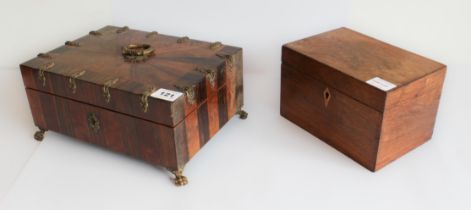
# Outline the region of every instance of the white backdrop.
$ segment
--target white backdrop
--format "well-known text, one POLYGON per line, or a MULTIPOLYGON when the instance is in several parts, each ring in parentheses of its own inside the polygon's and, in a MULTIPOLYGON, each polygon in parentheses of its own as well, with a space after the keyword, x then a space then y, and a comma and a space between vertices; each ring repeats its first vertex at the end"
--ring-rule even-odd
POLYGON ((0 200, 3 192, 8 192, 0 204, 5 209, 189 209, 428 209, 470 209, 471 169, 471 135, 468 134, 471 102, 469 91, 471 40, 471 6, 468 1, 400 0, 390 1, 356 0, 229 1, 204 0, 200 1, 181 0, 165 1, 140 0, 80 1, 29 1, 1 2, 1 40, 10 40, 4 45, 5 49, 18 49, 13 52, 0 52, 1 95, 12 100, 1 101, 0 135, 0 200), (234 119, 187 165, 186 172, 191 184, 183 188, 175 188, 168 180, 168 175, 146 164, 87 145, 61 135, 49 132, 39 147, 32 139, 33 127, 17 66, 20 62, 61 44, 66 40, 82 35, 105 24, 127 25, 133 28, 212 41, 243 47, 246 108, 250 118, 245 121, 234 119), (281 44, 335 28, 346 26, 398 46, 447 64, 448 69, 433 140, 376 173, 371 173, 291 123, 279 116, 279 91, 281 44))

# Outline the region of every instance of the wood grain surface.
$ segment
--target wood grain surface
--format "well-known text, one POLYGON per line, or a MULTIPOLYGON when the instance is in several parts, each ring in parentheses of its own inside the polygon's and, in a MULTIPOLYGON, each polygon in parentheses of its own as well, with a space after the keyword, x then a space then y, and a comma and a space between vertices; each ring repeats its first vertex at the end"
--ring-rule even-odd
POLYGON ((446 66, 442 64, 388 44, 346 28, 341 28, 286 44, 282 47, 281 104, 281 115, 308 131, 372 171, 378 170, 431 138, 446 70, 446 66), (365 82, 375 77, 379 77, 397 86, 390 90, 382 90, 365 82))

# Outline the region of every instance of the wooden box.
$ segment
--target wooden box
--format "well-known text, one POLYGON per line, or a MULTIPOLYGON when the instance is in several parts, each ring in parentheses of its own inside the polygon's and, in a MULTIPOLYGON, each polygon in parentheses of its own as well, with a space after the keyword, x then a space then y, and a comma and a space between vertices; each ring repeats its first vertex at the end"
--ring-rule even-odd
POLYGON ((370 170, 375 171, 383 167, 431 138, 446 70, 446 66, 442 64, 385 43, 346 28, 341 28, 286 44, 282 47, 281 104, 281 115, 293 122, 370 170))
POLYGON ((237 113, 244 119, 247 115, 242 109, 243 98, 242 49, 224 45, 219 42, 211 43, 193 40, 186 37, 174 37, 152 32, 132 30, 127 27, 118 27, 108 26, 73 41, 68 41, 63 45, 47 53, 41 53, 35 58, 20 65, 22 75, 34 122, 40 129, 35 135, 36 140, 42 140, 45 131, 50 130, 65 134, 90 143, 102 146, 116 152, 126 154, 159 166, 163 166, 175 174, 176 185, 183 185, 188 182, 182 174, 183 167, 210 139, 229 120, 237 113))

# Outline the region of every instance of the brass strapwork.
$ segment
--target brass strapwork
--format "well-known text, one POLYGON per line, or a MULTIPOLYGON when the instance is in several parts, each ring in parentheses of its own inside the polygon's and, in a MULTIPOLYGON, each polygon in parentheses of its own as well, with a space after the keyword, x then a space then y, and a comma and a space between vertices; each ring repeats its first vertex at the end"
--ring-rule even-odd
POLYGON ((111 99, 111 95, 109 91, 109 89, 110 87, 118 82, 119 78, 114 78, 116 79, 109 80, 106 82, 105 83, 103 87, 103 95, 105 99, 106 102, 109 103, 111 99))
POLYGON ((72 93, 75 94, 76 92, 77 85, 76 84, 76 78, 77 78, 85 74, 86 71, 85 70, 72 74, 69 78, 69 88, 71 88, 72 93))
POLYGON ((218 41, 217 42, 211 43, 209 47, 211 49, 216 49, 221 47, 222 45, 222 43, 218 41))
POLYGON ((128 26, 124 26, 116 30, 116 33, 121 33, 126 31, 130 29, 129 28, 128 26))
POLYGON ((175 179, 174 182, 176 186, 183 186, 189 183, 188 182, 187 177, 183 176, 183 169, 179 169, 175 171, 173 171, 171 172, 175 175, 175 179))
POLYGON ((101 32, 97 31, 91 31, 90 30, 89 35, 97 36, 101 36, 103 34, 101 32))
POLYGON ((157 31, 153 31, 151 32, 147 34, 146 33, 146 38, 150 38, 151 37, 159 35, 158 34, 158 32, 157 31))
POLYGON ((42 82, 42 86, 45 87, 46 83, 45 71, 54 67, 55 65, 55 63, 53 62, 49 62, 51 63, 47 63, 39 67, 38 75, 38 79, 42 82))
POLYGON ((185 37, 182 37, 178 39, 177 38, 177 43, 181 43, 179 44, 184 43, 189 41, 189 37, 187 36, 183 36, 185 37))
POLYGON ((180 91, 184 93, 186 97, 188 103, 191 105, 195 104, 196 100, 195 87, 194 85, 189 87, 188 86, 182 87, 184 86, 175 85, 176 88, 180 91))
POLYGON ((154 92, 156 91, 156 88, 154 87, 152 87, 150 88, 144 92, 141 96, 141 106, 143 110, 143 111, 145 114, 148 110, 149 105, 148 101, 148 97, 154 92))
POLYGON ((205 75, 207 79, 210 83, 211 87, 213 87, 213 89, 216 85, 216 71, 212 69, 206 68, 196 68, 195 70, 205 75))
POLYGON ((39 131, 35 132, 34 136, 35 140, 40 141, 42 141, 44 137, 44 135, 47 130, 42 128, 39 128, 39 131))
POLYGON ((225 61, 226 68, 228 71, 232 71, 234 67, 235 63, 235 55, 230 55, 218 53, 216 53, 216 57, 217 56, 226 60, 225 61))
POLYGON ((46 53, 39 53, 37 56, 37 57, 42 58, 48 59, 52 59, 52 56, 50 54, 46 53))
POLYGON ((236 114, 238 114, 240 119, 247 119, 248 115, 248 113, 247 112, 243 110, 238 110, 236 114))
POLYGON ((73 41, 66 41, 65 44, 67 46, 77 47, 80 46, 80 43, 73 41))

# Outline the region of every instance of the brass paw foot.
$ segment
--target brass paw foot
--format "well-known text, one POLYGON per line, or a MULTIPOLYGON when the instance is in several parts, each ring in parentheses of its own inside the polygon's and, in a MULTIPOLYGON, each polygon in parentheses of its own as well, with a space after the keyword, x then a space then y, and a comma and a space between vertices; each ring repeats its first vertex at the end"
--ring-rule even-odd
POLYGON ((44 137, 44 135, 46 131, 46 129, 39 128, 39 131, 35 132, 34 137, 37 141, 42 141, 44 137))
POLYGON ((247 112, 243 110, 239 110, 236 114, 238 114, 240 119, 247 119, 248 115, 248 113, 247 112))
POLYGON ((176 186, 183 186, 189 183, 188 182, 188 181, 186 177, 182 175, 183 171, 184 170, 179 169, 179 170, 173 172, 175 176, 175 178, 174 182, 176 186))

